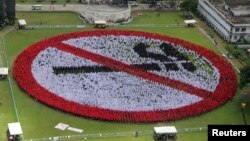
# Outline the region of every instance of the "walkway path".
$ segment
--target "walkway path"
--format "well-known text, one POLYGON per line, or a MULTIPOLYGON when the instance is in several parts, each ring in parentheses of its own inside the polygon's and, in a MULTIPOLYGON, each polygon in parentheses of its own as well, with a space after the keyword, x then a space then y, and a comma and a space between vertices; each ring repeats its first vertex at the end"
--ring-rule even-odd
POLYGON ((3 39, 4 35, 14 29, 11 27, 6 27, 6 28, 0 31, 0 67, 4 67, 4 61, 3 63, 4 58, 2 57, 5 57, 4 50, 4 40, 3 39))
MULTIPOLYGON (((0 68, 3 67, 2 56, 3 52, 4 51, 0 50, 0 68)), ((2 48, 2 42, 0 42, 0 48, 2 48)))
MULTIPOLYGON (((86 8, 91 6, 91 9, 100 10, 98 9, 103 9, 109 11, 121 11, 126 9, 128 8, 113 7, 106 5, 91 5, 77 4, 73 4, 65 5, 65 6, 61 4, 53 4, 55 5, 45 4, 47 5, 42 5, 42 11, 73 11, 78 13, 82 13, 84 8, 85 10, 86 8)), ((20 4, 16 4, 16 10, 19 11, 33 11, 32 9, 32 5, 20 4)), ((156 8, 148 8, 150 7, 146 4, 142 4, 136 7, 131 7, 132 12, 133 11, 140 10, 146 10, 150 9, 152 10, 156 8)))
POLYGON ((81 4, 67 5, 58 5, 60 4, 54 5, 42 5, 42 9, 40 10, 32 10, 32 5, 23 5, 17 4, 16 6, 16 10, 19 11, 72 11, 78 13, 82 15, 84 14, 84 9, 92 9, 98 11, 98 10, 102 11, 113 12, 117 12, 126 10, 128 8, 123 8, 113 7, 106 5, 85 5, 81 4))
MULTIPOLYGON (((71 11, 76 12, 81 14, 83 11, 83 9, 87 8, 87 5, 84 5, 77 4, 73 5, 65 5, 67 6, 59 5, 42 5, 42 10, 36 10, 37 11, 71 11)), ((16 6, 16 10, 19 11, 36 11, 34 10, 32 10, 32 5, 21 5, 17 4, 16 6)))

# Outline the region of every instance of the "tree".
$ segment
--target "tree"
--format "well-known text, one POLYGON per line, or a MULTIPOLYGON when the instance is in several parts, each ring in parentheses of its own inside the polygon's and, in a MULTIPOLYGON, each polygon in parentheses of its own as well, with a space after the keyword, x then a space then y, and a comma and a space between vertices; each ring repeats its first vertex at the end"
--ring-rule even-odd
POLYGON ((6 7, 5 12, 6 10, 6 19, 8 20, 8 24, 13 25, 15 22, 15 18, 16 20, 15 15, 15 11, 16 13, 15 8, 15 0, 6 0, 5 3, 6 7))
POLYGON ((239 88, 241 89, 245 86, 250 83, 250 64, 248 63, 245 67, 241 69, 240 77, 240 81, 239 88))
POLYGON ((198 0, 184 0, 180 5, 181 9, 186 11, 190 11, 196 14, 197 12, 197 10, 198 0))
POLYGON ((245 91, 245 95, 246 101, 250 102, 250 89, 248 89, 245 91))
POLYGON ((4 12, 5 14, 4 9, 4 4, 2 0, 0 0, 0 29, 4 26, 4 22, 5 18, 4 20, 5 15, 4 12))

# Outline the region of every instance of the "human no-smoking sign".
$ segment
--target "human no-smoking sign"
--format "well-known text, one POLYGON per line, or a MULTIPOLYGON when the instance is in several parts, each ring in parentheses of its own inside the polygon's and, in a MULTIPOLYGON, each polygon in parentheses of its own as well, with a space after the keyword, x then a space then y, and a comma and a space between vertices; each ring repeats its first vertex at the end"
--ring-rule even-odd
POLYGON ((97 119, 117 121, 146 122, 151 122, 182 119, 207 112, 223 104, 234 95, 237 86, 236 75, 230 64, 221 57, 212 52, 198 45, 189 42, 163 35, 136 31, 110 30, 103 30, 99 31, 87 31, 60 35, 46 39, 32 45, 22 52, 16 59, 14 65, 14 77, 21 88, 28 94, 42 102, 52 107, 74 114, 97 119))

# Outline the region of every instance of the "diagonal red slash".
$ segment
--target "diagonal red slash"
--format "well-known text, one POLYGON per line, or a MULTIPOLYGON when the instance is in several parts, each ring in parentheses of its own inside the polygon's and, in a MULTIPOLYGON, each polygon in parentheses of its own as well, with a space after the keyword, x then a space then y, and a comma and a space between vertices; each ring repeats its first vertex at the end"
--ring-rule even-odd
POLYGON ((175 89, 178 89, 191 94, 194 95, 198 96, 204 99, 209 97, 212 96, 212 92, 210 92, 206 90, 198 88, 183 82, 176 80, 171 79, 167 77, 163 77, 145 70, 116 60, 102 55, 91 52, 88 51, 81 48, 81 49, 67 44, 61 43, 53 43, 51 46, 63 51, 67 52, 79 57, 90 60, 97 63, 102 65, 107 66, 113 69, 122 71, 135 76, 148 80, 164 85, 171 87, 175 89))

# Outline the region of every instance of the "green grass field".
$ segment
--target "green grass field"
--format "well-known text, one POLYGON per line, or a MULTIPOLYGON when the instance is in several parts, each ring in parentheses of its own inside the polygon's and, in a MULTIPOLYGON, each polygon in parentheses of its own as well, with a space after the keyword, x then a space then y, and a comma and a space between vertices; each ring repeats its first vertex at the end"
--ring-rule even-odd
POLYGON ((27 22, 27 24, 32 25, 66 25, 75 24, 73 25, 82 24, 85 23, 81 20, 79 20, 79 18, 77 14, 75 14, 68 12, 53 12, 53 14, 46 12, 18 12, 17 14, 17 18, 20 19, 26 18, 25 19, 27 22), (39 18, 38 16, 39 14, 39 18))
MULTIPOLYGON (((18 86, 10 74, 10 79, 12 83, 13 93, 18 115, 24 134, 24 139, 41 138, 56 136, 80 135, 71 131, 61 131, 54 128, 55 125, 60 122, 69 124, 73 127, 80 128, 84 130, 83 134, 102 133, 109 133, 118 132, 152 130, 153 126, 166 125, 173 125, 179 128, 206 127, 209 124, 243 124, 243 120, 240 108, 240 104, 243 100, 243 96, 237 93, 232 100, 228 102, 223 106, 205 114, 187 119, 176 121, 168 122, 137 124, 139 123, 119 123, 102 121, 79 117, 56 110, 38 102, 23 92, 18 86)), ((219 51, 214 48, 210 41, 196 28, 187 28, 182 26, 173 28, 165 27, 145 27, 141 26, 135 27, 128 25, 157 24, 173 24, 177 21, 179 21, 181 25, 183 20, 180 12, 161 13, 161 17, 156 17, 154 13, 146 12, 141 16, 135 17, 133 21, 126 26, 114 28, 125 29, 139 30, 164 34, 184 39, 201 45, 217 52, 219 51)), ((23 30, 13 31, 4 36, 4 43, 6 48, 7 58, 11 69, 16 56, 31 44, 50 36, 71 32, 90 29, 90 27, 85 29, 45 29, 23 30)), ((6 140, 6 135, 7 123, 17 121, 12 99, 9 82, 8 80, 0 81, 0 97, 3 101, 3 103, 0 107, 0 140, 6 140)), ((17 12, 17 19, 23 18, 26 19, 28 24, 39 24, 40 21, 35 18, 37 16, 44 21, 47 25, 73 24, 74 25, 83 23, 74 13, 39 13, 17 12)), ((179 133, 177 141, 207 141, 207 136, 206 131, 201 132, 179 133)), ((152 136, 139 136, 140 137, 127 136, 129 137, 107 138, 97 138, 89 139, 87 140, 100 141, 109 141, 113 140, 126 141, 151 141, 153 140, 152 136)), ((250 122, 250 109, 247 105, 246 112, 247 121, 250 122)), ((3 47, 1 46, 0 50, 2 51, 3 47)), ((4 63, 6 65, 5 60, 4 63)))

